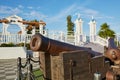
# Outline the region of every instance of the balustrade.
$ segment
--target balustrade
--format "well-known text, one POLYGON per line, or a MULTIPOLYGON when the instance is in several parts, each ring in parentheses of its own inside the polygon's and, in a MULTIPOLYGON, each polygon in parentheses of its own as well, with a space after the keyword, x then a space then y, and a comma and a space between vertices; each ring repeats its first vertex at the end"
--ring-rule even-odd
POLYGON ((22 35, 20 34, 0 34, 0 43, 16 43, 14 44, 18 43, 22 43, 23 42, 24 43, 26 39, 26 42, 30 42, 30 40, 32 36, 31 34, 22 35))
POLYGON ((98 43, 104 46, 108 46, 108 42, 107 39, 102 38, 98 36, 96 36, 96 43, 98 43))
MULTIPOLYGON (((24 35, 20 34, 0 34, 0 44, 5 43, 16 43, 14 44, 21 43, 29 43, 33 35, 34 34, 28 34, 24 35)), ((47 37, 55 40, 59 40, 59 41, 68 43, 73 44, 77 42, 78 43, 79 42, 80 43, 80 40, 77 40, 79 39, 74 37, 78 35, 67 35, 67 33, 60 31, 49 31, 51 32, 47 32, 47 36, 46 34, 41 34, 47 37)), ((107 46, 107 40, 102 38, 98 36, 97 35, 95 41, 93 41, 93 43, 97 43, 103 45, 103 46, 107 46)), ((81 44, 76 44, 74 44, 79 46, 81 44)), ((85 37, 87 36, 82 36, 86 39, 85 40, 87 39, 85 37)))

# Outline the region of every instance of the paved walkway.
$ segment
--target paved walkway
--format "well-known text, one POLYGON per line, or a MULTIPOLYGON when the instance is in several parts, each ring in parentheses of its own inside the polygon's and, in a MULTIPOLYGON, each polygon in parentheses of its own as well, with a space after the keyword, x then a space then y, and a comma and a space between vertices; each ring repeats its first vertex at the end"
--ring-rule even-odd
MULTIPOLYGON (((0 59, 0 80, 15 80, 16 76, 17 66, 17 59, 0 59)), ((33 63, 33 69, 38 69, 39 67, 39 63, 33 63)), ((25 63, 26 60, 24 59, 22 59, 22 63, 25 63)), ((35 60, 37 60, 36 58, 35 60)))

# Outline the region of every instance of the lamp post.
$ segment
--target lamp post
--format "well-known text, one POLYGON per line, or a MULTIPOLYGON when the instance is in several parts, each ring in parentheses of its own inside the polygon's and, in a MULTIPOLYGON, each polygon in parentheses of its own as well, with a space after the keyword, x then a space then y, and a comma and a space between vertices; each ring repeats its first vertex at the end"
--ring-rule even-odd
POLYGON ((116 38, 117 48, 119 46, 119 42, 118 38, 119 34, 114 34, 116 38))
POLYGON ((25 30, 24 41, 24 48, 26 51, 26 40, 27 30, 25 30))
POLYGON ((119 44, 118 37, 118 36, 116 36, 117 40, 117 48, 119 44))

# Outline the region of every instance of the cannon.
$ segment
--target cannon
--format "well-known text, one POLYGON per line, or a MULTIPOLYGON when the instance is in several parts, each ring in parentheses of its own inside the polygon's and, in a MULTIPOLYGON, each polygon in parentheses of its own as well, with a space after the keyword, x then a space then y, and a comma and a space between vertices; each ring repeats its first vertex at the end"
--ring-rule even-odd
POLYGON ((96 52, 89 48, 77 46, 55 40, 42 36, 44 35, 38 34, 34 34, 36 35, 33 35, 30 42, 30 46, 31 50, 36 51, 38 51, 40 56, 40 63, 42 63, 40 68, 41 68, 43 72, 45 77, 49 80, 91 80, 96 79, 95 77, 94 79, 94 74, 97 78, 98 76, 99 74, 99 79, 96 80, 104 80, 105 78, 106 72, 108 71, 109 67, 109 62, 105 62, 105 58, 102 53, 96 52))
POLYGON ((116 47, 115 42, 114 44, 114 39, 112 38, 110 38, 108 42, 108 48, 105 53, 105 57, 110 60, 110 62, 114 63, 110 66, 110 70, 106 73, 106 80, 120 80, 120 49, 116 47))
POLYGON ((90 48, 82 47, 77 46, 62 42, 56 40, 50 39, 41 35, 42 34, 37 34, 33 36, 30 42, 30 46, 31 50, 36 51, 44 51, 50 53, 52 55, 57 55, 61 52, 66 51, 71 51, 80 50, 84 50, 90 52, 90 53, 92 57, 100 55, 102 55, 98 52, 92 51, 90 48))

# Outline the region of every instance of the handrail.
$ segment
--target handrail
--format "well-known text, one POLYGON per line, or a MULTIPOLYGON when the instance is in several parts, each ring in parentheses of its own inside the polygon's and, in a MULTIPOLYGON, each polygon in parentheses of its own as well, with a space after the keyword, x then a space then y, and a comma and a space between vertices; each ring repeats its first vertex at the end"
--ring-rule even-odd
POLYGON ((100 36, 96 36, 96 42, 104 46, 108 46, 108 42, 107 39, 101 38, 100 36))

